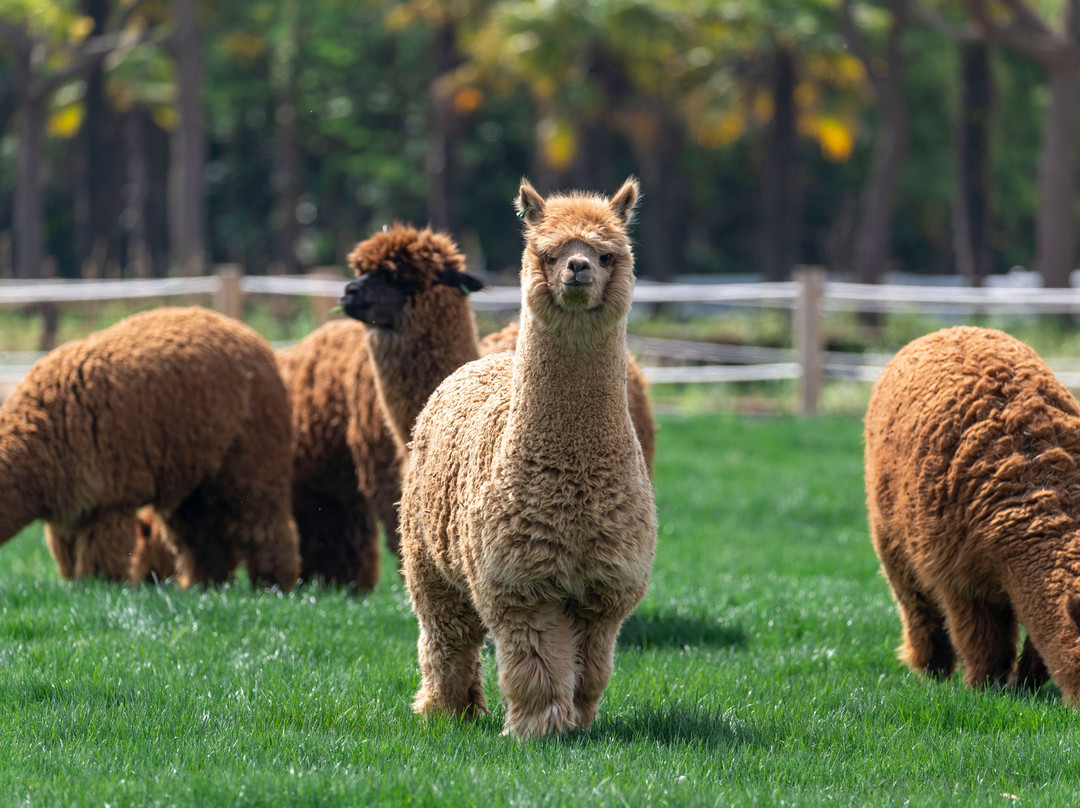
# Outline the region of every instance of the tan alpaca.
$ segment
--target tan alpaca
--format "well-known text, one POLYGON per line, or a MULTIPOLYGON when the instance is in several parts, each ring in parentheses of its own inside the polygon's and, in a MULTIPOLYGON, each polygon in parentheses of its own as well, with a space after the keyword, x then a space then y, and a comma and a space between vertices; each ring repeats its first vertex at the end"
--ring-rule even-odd
MULTIPOLYGON (((366 341, 375 367, 375 379, 380 401, 402 449, 409 440, 415 419, 436 387, 457 368, 490 352, 515 349, 518 337, 518 323, 513 323, 477 343, 476 322, 466 296, 484 287, 480 280, 465 272, 464 258, 452 240, 442 233, 396 224, 357 244, 348 259, 358 278, 348 284, 342 302, 345 313, 366 323, 366 341)), ((655 426, 646 392, 648 384, 636 362, 628 355, 628 392, 631 418, 650 471, 655 447, 655 426)))
POLYGON ((245 561, 253 579, 289 589, 296 581, 299 564, 296 530, 290 514, 289 465, 291 435, 287 395, 266 342, 247 326, 202 308, 163 308, 134 315, 102 331, 60 346, 36 363, 0 410, 0 544, 36 518, 45 519, 48 544, 63 577, 103 576, 111 580, 127 580, 140 567, 132 562, 136 546, 136 510, 151 504, 163 518, 168 545, 175 554, 180 583, 225 580, 240 561, 245 561))
POLYGON ((876 384, 866 417, 866 482, 870 525, 876 549, 897 601, 903 625, 903 641, 897 655, 913 669, 934 676, 949 676, 959 655, 967 685, 1041 685, 1050 674, 1069 703, 1077 703, 1080 689, 1080 406, 1033 350, 1001 331, 957 326, 914 340, 892 359, 876 384), (1029 637, 1019 662, 1015 666, 1018 621, 1029 637))
POLYGON ((611 199, 576 192, 544 199, 524 180, 516 202, 527 227, 523 257, 521 329, 516 351, 496 353, 463 366, 438 387, 416 422, 401 503, 403 571, 420 627, 419 653, 422 681, 413 709, 469 715, 484 711, 479 652, 486 633, 494 637, 508 733, 522 739, 590 726, 613 668, 615 640, 622 622, 644 596, 655 548, 656 524, 651 483, 627 407, 625 330, 633 288, 633 261, 627 229, 638 194, 637 182, 629 179, 611 199))

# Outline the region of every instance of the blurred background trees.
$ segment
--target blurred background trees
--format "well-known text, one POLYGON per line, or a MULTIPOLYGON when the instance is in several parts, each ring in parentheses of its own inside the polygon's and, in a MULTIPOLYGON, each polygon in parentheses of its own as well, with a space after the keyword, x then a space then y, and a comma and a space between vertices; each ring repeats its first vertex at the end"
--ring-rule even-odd
POLYGON ((479 271, 515 268, 521 244, 509 203, 522 174, 547 191, 566 186, 611 190, 630 172, 640 176, 645 194, 637 233, 640 274, 660 280, 686 273, 753 273, 784 280, 796 264, 818 263, 862 280, 879 281, 887 270, 962 274, 973 283, 1017 264, 1040 269, 1047 285, 1064 285, 1076 263, 1077 117, 1080 98, 1080 2, 1074 0, 237 0, 0 0, 0 270, 21 277, 130 275, 199 273, 211 263, 240 262, 248 272, 295 271, 341 262, 351 244, 393 219, 435 224, 454 233, 479 271))

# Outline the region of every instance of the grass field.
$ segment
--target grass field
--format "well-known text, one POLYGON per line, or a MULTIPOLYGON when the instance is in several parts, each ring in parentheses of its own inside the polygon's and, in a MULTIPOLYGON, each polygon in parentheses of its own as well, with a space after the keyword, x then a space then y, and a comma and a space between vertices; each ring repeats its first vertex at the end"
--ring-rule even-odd
POLYGON ((494 715, 471 724, 445 719, 423 722, 408 710, 419 677, 415 659, 416 626, 391 559, 385 559, 380 587, 365 599, 310 586, 286 595, 252 591, 243 583, 216 590, 141 589, 59 581, 36 525, 0 550, 0 805, 148 805, 544 805, 1071 805, 1080 797, 1080 715, 1060 707, 1053 687, 1030 696, 969 692, 956 681, 928 684, 905 670, 892 658, 900 627, 866 533, 861 476, 861 427, 857 417, 821 419, 667 416, 661 421, 655 474, 661 539, 649 596, 624 628, 612 680, 592 731, 525 744, 503 738, 490 648, 487 679, 494 715))

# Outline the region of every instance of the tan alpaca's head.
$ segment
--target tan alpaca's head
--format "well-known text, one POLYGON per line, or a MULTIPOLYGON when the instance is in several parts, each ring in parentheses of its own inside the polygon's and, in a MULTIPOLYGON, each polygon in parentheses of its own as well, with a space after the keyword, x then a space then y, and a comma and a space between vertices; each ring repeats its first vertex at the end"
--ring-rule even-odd
POLYGON ((521 277, 525 303, 540 322, 553 329, 573 331, 582 329, 603 330, 625 317, 630 308, 634 279, 634 261, 628 231, 640 193, 636 178, 630 177, 610 199, 597 194, 576 191, 543 198, 526 179, 522 181, 514 206, 526 225, 521 277))
POLYGON ((446 235, 427 228, 420 230, 410 226, 396 223, 356 245, 347 258, 356 275, 356 279, 348 283, 340 302, 346 315, 379 329, 397 330, 422 308, 464 300, 467 295, 484 288, 483 282, 464 271, 465 261, 455 243, 446 235))

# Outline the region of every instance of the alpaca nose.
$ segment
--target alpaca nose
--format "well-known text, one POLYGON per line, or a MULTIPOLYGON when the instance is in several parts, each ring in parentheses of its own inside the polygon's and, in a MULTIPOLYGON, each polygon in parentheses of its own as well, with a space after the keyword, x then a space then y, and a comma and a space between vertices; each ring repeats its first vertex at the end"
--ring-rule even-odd
POLYGON ((568 260, 565 268, 561 274, 561 278, 564 283, 574 285, 588 285, 592 283, 594 278, 594 273, 591 264, 587 258, 581 257, 573 257, 568 260))

